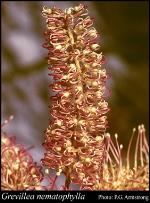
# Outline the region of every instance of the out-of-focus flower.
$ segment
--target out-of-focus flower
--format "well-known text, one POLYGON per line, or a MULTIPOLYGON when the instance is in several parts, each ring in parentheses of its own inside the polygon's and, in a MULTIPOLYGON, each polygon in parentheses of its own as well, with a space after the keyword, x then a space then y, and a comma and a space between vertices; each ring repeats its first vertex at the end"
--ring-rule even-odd
MULTIPOLYGON (((34 163, 32 158, 31 156, 23 146, 19 144, 16 144, 15 139, 15 137, 12 137, 8 135, 2 131, 1 136, 1 189, 4 190, 45 190, 46 188, 47 187, 41 186, 41 182, 43 178, 42 171, 41 173, 41 168, 34 163)), ((2 126, 8 123, 7 119, 2 125, 2 126)))
POLYGON ((81 4, 75 7, 67 9, 64 11, 55 7, 51 8, 44 7, 42 13, 43 17, 46 18, 47 28, 45 32, 46 41, 44 47, 48 49, 48 59, 49 69, 52 73, 48 74, 54 77, 55 82, 49 86, 57 94, 51 97, 51 107, 50 114, 52 117, 50 124, 46 131, 44 146, 46 150, 42 163, 46 166, 52 169, 56 169, 58 176, 63 172, 66 176, 66 187, 69 187, 70 181, 85 186, 92 187, 95 182, 100 182, 103 172, 104 140, 104 135, 107 125, 106 116, 104 116, 108 111, 108 105, 104 98, 105 84, 107 76, 106 70, 101 67, 103 60, 102 54, 99 50, 99 46, 97 43, 98 33, 93 26, 93 19, 86 15, 88 14, 86 6, 81 4))
MULTIPOLYGON (((138 133, 137 138, 135 144, 135 148, 134 159, 132 162, 131 151, 131 146, 133 151, 134 144, 132 144, 133 140, 133 137, 135 133, 136 129, 133 129, 133 133, 129 143, 127 153, 126 160, 122 159, 121 151, 123 147, 123 145, 119 145, 118 140, 118 136, 116 133, 115 138, 115 142, 113 142, 109 134, 107 133, 105 137, 106 137, 107 142, 106 147, 106 154, 104 166, 103 177, 103 181, 101 181, 100 185, 99 183, 95 183, 93 190, 149 190, 149 148, 147 140, 145 134, 145 130, 144 125, 140 125, 138 128, 138 133)), ((86 188, 81 188, 84 189, 86 188)))

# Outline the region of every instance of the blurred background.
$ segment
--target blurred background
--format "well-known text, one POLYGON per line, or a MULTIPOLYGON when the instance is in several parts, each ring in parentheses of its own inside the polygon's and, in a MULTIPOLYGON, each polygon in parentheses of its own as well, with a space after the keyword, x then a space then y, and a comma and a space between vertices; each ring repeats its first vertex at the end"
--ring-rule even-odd
POLYGON ((39 161, 43 155, 43 149, 41 145, 44 139, 44 130, 48 127, 49 117, 50 119, 48 104, 49 106, 49 98, 51 93, 48 87, 50 80, 48 76, 48 67, 46 57, 48 52, 42 46, 44 41, 43 32, 45 29, 45 20, 41 15, 41 10, 44 5, 49 6, 56 6, 63 9, 77 5, 82 2, 88 6, 90 16, 95 17, 95 26, 100 33, 101 37, 101 49, 107 60, 104 66, 109 74, 110 78, 107 85, 111 93, 107 99, 111 109, 108 114, 109 127, 108 132, 112 135, 118 133, 120 142, 124 144, 124 151, 126 148, 133 128, 143 123, 146 128, 147 136, 149 131, 148 120, 148 116, 149 110, 148 105, 149 99, 148 90, 149 72, 148 68, 149 64, 148 57, 148 17, 149 13, 148 6, 148 2, 118 2, 108 1, 104 2, 88 1, 48 1, 23 1, 19 2, 15 1, 3 1, 1 4, 1 23, 2 27, 1 50, 2 65, 1 74, 2 89, 1 94, 2 121, 12 115, 14 115, 14 120, 7 126, 3 129, 17 137, 18 142, 24 144, 28 147, 35 145, 31 151, 36 161, 39 161))

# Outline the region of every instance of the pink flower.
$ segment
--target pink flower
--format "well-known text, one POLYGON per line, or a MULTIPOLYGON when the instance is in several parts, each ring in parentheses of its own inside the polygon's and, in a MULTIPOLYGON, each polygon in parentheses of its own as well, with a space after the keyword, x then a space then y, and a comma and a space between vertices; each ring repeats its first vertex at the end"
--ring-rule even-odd
POLYGON ((66 187, 69 188, 70 182, 78 183, 91 188, 96 181, 101 181, 102 177, 104 153, 104 135, 107 125, 107 117, 105 115, 108 111, 108 104, 104 99, 105 85, 107 77, 106 70, 101 67, 103 58, 102 53, 98 53, 99 46, 97 43, 98 35, 99 35, 95 28, 93 28, 93 19, 87 16, 88 12, 86 6, 79 4, 81 5, 63 11, 55 7, 51 8, 43 8, 42 15, 46 19, 47 27, 46 31, 44 32, 46 40, 44 47, 48 49, 48 60, 50 75, 54 77, 55 82, 49 86, 57 94, 51 97, 50 114, 52 118, 48 128, 46 129, 44 146, 46 150, 42 163, 49 168, 56 169, 58 176, 63 172, 66 176, 66 187))
POLYGON ((31 156, 29 154, 24 148, 22 145, 19 145, 15 143, 15 138, 13 137, 9 137, 4 133, 2 133, 1 142, 1 189, 4 190, 43 190, 44 188, 45 187, 41 186, 41 182, 43 178, 43 176, 41 172, 41 168, 34 163, 31 156))

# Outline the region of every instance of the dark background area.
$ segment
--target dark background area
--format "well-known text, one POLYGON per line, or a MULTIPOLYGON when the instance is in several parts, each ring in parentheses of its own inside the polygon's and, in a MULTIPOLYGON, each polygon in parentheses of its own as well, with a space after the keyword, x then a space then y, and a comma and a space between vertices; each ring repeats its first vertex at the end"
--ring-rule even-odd
POLYGON ((110 76, 108 83, 108 87, 111 92, 110 98, 107 98, 111 109, 108 114, 109 126, 108 132, 112 135, 118 133, 120 142, 124 145, 125 150, 133 129, 142 123, 146 126, 147 137, 149 133, 148 118, 149 111, 148 104, 149 100, 148 89, 149 76, 148 46, 149 42, 148 33, 149 35, 148 18, 149 13, 148 6, 148 2, 141 1, 127 2, 104 1, 100 2, 92 1, 73 2, 69 1, 46 2, 42 1, 32 2, 23 1, 19 2, 15 1, 3 1, 1 4, 1 21, 2 27, 1 50, 2 65, 1 74, 2 90, 1 94, 2 102, 2 121, 11 115, 14 115, 14 120, 6 127, 6 131, 16 135, 18 141, 28 146, 33 145, 35 146, 32 152, 37 160, 41 158, 43 149, 41 145, 44 138, 44 131, 48 126, 48 121, 50 117, 49 112, 49 98, 51 93, 48 87, 50 80, 48 76, 48 67, 46 59, 47 51, 42 46, 44 41, 43 32, 45 28, 45 20, 41 15, 41 10, 44 5, 52 6, 54 5, 63 9, 81 3, 88 4, 89 14, 95 18, 95 26, 101 35, 100 43, 101 49, 107 60, 105 66, 110 76))

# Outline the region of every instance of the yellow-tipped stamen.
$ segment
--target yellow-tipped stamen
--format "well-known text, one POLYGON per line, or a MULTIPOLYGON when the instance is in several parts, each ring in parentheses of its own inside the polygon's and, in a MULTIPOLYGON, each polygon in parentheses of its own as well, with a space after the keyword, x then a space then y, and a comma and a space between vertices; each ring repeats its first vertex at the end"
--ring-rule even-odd
POLYGON ((136 128, 133 128, 132 135, 130 139, 127 151, 127 170, 129 170, 130 166, 130 151, 131 145, 134 135, 134 134, 136 130, 136 128))

